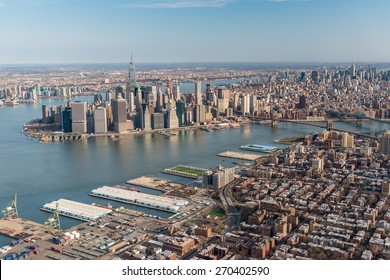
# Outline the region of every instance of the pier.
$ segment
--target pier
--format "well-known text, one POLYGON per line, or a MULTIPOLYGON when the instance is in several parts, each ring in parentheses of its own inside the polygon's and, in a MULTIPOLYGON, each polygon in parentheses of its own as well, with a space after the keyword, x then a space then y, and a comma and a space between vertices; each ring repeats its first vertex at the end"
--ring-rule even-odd
POLYGON ((262 157, 260 155, 254 154, 244 153, 232 151, 227 151, 217 154, 217 156, 231 158, 254 161, 262 157))
POLYGON ((104 186, 97 189, 92 190, 90 194, 92 196, 103 198, 135 205, 145 207, 151 208, 164 211, 176 213, 179 209, 184 207, 189 204, 187 200, 180 200, 166 197, 158 196, 136 192, 131 191, 122 189, 113 188, 113 187, 104 186))

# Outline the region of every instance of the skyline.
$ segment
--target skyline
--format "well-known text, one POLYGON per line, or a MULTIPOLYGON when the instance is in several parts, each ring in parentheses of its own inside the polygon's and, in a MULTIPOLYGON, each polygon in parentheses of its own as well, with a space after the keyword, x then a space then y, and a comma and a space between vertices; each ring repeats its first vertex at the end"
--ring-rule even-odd
POLYGON ((390 55, 387 50, 390 45, 390 39, 385 36, 390 20, 386 18, 386 7, 390 8, 390 3, 383 0, 372 1, 278 0, 269 1, 232 0, 144 1, 119 0, 114 3, 88 0, 70 1, 58 0, 54 1, 0 0, 0 31, 3 39, 0 49, 0 64, 120 63, 129 61, 132 51, 137 63, 216 62, 260 62, 267 63, 322 62, 326 63, 358 61, 372 63, 390 61, 390 55))

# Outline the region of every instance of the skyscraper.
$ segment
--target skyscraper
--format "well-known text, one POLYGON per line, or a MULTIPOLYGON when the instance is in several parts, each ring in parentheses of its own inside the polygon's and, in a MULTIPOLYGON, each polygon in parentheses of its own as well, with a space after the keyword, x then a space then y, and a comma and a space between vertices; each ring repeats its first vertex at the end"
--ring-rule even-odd
POLYGON ((129 64, 129 84, 130 90, 129 88, 129 93, 134 91, 137 86, 136 79, 136 71, 135 64, 133 60, 133 56, 131 54, 131 60, 129 64))
POLYGON ((72 106, 71 104, 72 110, 71 108, 72 115, 71 120, 72 118, 72 132, 81 133, 86 133, 87 131, 87 118, 86 113, 87 109, 86 102, 75 101, 77 102, 71 102, 72 106))
POLYGON ((176 84, 174 85, 173 86, 172 92, 174 100, 176 101, 180 100, 180 89, 179 85, 176 84))
POLYGON ((195 84, 195 91, 196 105, 198 105, 202 104, 202 99, 201 82, 199 81, 198 80, 195 84))
POLYGON ((99 107, 94 110, 94 132, 97 134, 102 134, 107 132, 107 120, 106 109, 102 107, 99 107))
POLYGON ((241 112, 243 116, 244 116, 250 113, 250 100, 248 95, 243 95, 241 98, 241 112))
POLYGON ((119 97, 119 98, 112 100, 113 108, 112 107, 113 115, 114 131, 118 133, 125 132, 127 129, 127 121, 126 104, 126 100, 119 97))
POLYGON ((380 153, 386 155, 390 155, 390 132, 386 132, 380 139, 380 153))

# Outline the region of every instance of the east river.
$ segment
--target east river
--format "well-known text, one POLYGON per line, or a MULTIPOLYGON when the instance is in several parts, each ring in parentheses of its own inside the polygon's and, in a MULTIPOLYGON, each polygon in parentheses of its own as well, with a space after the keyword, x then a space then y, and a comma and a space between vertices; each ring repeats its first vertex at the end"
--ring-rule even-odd
MULTIPOLYGON (((116 141, 106 137, 89 138, 87 141, 59 143, 40 143, 36 140, 26 137, 22 132, 24 123, 41 116, 41 105, 46 104, 51 106, 64 104, 67 100, 50 99, 34 104, 21 104, 16 107, 0 107, 0 208, 4 209, 11 200, 14 193, 18 195, 18 209, 20 217, 43 223, 50 215, 38 209, 46 203, 63 198, 90 204, 94 202, 107 205, 108 201, 88 196, 92 189, 106 185, 125 184, 125 180, 147 175, 184 183, 191 180, 159 173, 165 168, 180 164, 209 168, 216 165, 231 166, 239 160, 222 158, 215 155, 226 150, 237 150, 243 144, 261 144, 282 147, 286 145, 275 144, 272 140, 321 131, 317 128, 304 125, 282 123, 276 128, 266 125, 245 125, 239 128, 208 132, 200 130, 186 130, 169 137, 157 134, 136 135, 116 141)), ((390 129, 390 125, 376 122, 365 122, 359 127, 353 122, 344 123, 338 122, 333 125, 338 128, 368 133, 373 129, 390 129)), ((122 206, 165 217, 170 214, 154 210, 112 202, 113 206, 122 206)), ((61 218, 62 227, 66 229, 80 222, 66 218, 61 218)), ((0 247, 10 239, 0 236, 0 247)), ((158 195, 156 191, 140 188, 144 192, 158 195)), ((91 96, 82 100, 92 100, 91 96)))

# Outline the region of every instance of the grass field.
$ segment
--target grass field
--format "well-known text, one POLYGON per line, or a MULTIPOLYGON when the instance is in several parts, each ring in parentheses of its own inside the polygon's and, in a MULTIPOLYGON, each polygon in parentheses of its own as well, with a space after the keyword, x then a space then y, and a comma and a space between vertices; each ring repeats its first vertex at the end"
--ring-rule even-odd
POLYGON ((201 177, 205 171, 204 170, 194 169, 196 168, 191 168, 183 166, 177 166, 173 168, 172 167, 171 171, 175 171, 187 173, 192 174, 198 177, 201 177))
POLYGON ((218 207, 214 208, 209 212, 209 214, 210 216, 215 217, 224 217, 225 215, 225 214, 224 210, 218 207))
POLYGON ((163 173, 166 173, 175 175, 180 176, 197 179, 197 178, 202 177, 203 173, 207 170, 205 169, 204 169, 193 167, 185 166, 181 165, 177 165, 177 166, 172 167, 164 170, 163 173))

